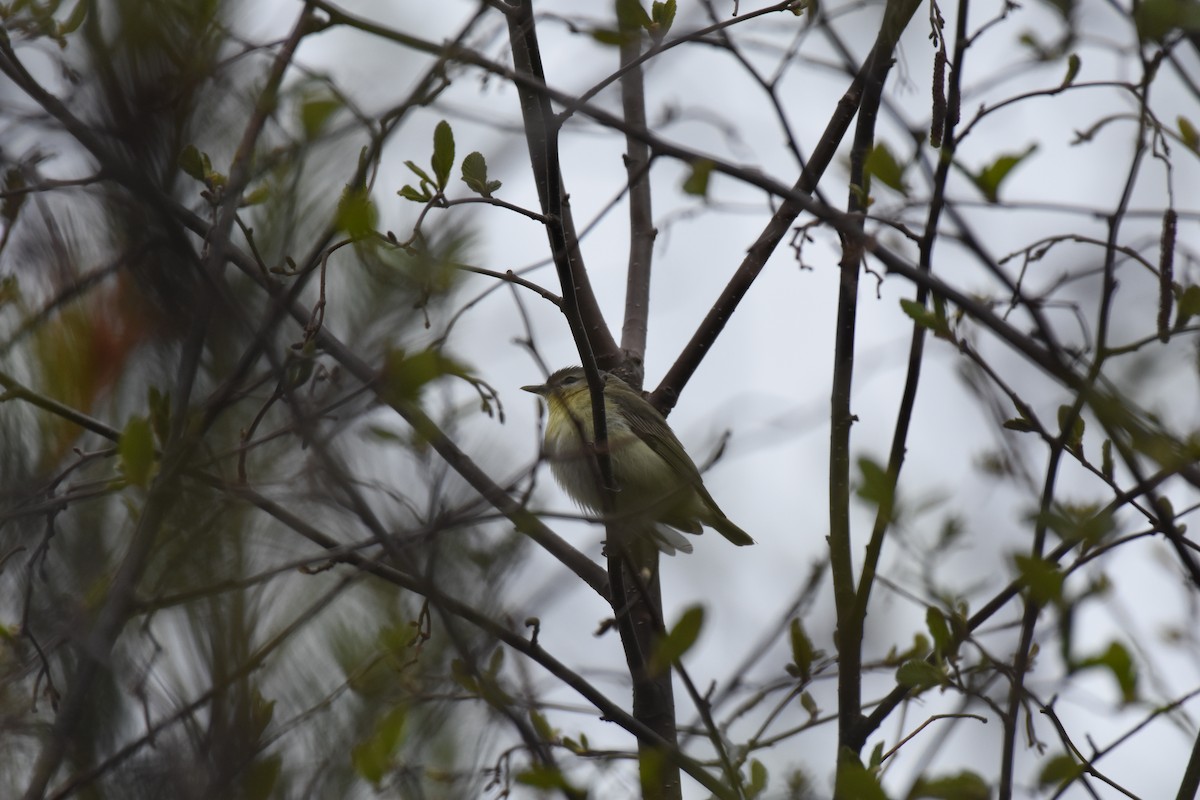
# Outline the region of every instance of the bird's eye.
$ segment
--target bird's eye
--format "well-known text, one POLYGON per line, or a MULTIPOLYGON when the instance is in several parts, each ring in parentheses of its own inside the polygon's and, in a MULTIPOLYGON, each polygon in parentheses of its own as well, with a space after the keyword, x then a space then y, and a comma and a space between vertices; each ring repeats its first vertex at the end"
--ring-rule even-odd
POLYGON ((561 382, 563 386, 573 384, 578 382, 581 379, 577 376, 573 375, 564 377, 561 382))

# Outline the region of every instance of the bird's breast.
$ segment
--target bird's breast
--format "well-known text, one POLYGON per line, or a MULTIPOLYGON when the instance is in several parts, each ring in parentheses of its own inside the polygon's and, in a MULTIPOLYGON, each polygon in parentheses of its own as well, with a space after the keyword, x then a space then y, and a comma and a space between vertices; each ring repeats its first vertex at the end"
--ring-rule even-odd
MULTIPOLYGON (((610 408, 606 418, 607 452, 619 490, 616 497, 618 509, 650 507, 679 488, 679 480, 664 460, 632 431, 627 422, 610 408)), ((584 439, 591 440, 593 428, 590 417, 586 419, 573 418, 565 409, 559 409, 560 416, 557 420, 552 411, 546 427, 544 450, 556 480, 569 495, 582 506, 593 511, 602 510, 604 502, 596 467, 584 439)))

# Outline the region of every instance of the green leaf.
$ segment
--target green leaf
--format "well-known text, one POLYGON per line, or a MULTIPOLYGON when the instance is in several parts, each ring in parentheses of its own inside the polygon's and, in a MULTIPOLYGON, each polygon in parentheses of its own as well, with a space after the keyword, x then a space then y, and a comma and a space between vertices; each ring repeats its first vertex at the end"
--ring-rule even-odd
POLYGON ((345 232, 354 240, 364 239, 373 234, 378 222, 378 212, 365 187, 352 188, 347 186, 344 190, 337 209, 335 220, 338 228, 345 232))
POLYGON ((1051 757, 1043 764, 1038 776, 1038 782, 1041 787, 1062 786, 1076 779, 1084 774, 1085 770, 1084 766, 1078 763, 1070 754, 1064 752, 1051 757))
POLYGON ((880 785, 878 777, 875 772, 866 768, 856 759, 839 759, 836 781, 839 796, 859 800, 888 800, 887 796, 880 785))
POLYGON ((1091 668, 1101 668, 1109 671, 1116 681, 1122 698, 1122 705, 1138 701, 1138 674, 1136 666, 1127 648, 1118 642, 1112 642, 1104 652, 1075 662, 1072 666, 1076 671, 1091 668))
POLYGON ((1044 559, 1018 554, 1013 557, 1020 577, 1027 587, 1030 594, 1037 603, 1044 604, 1061 601, 1064 575, 1057 565, 1044 559))
POLYGON ((801 705, 810 716, 815 719, 819 715, 820 711, 819 705, 808 691, 803 691, 799 698, 801 705))
POLYGON ((1170 33, 1176 30, 1192 33, 1200 31, 1200 6, 1192 0, 1144 0, 1133 7, 1133 17, 1140 41, 1163 41, 1170 33))
POLYGON ((616 13, 619 26, 622 30, 639 28, 648 30, 652 27, 653 21, 647 13, 639 0, 616 0, 616 13))
POLYGON ((975 174, 968 173, 972 181, 980 190, 988 201, 994 203, 999 203, 999 190, 1001 185, 1015 167, 1036 151, 1038 145, 1032 144, 1024 152, 1015 154, 1006 154, 999 157, 990 165, 975 174))
POLYGON ((244 195, 239 202, 239 207, 243 208, 261 204, 270 199, 272 193, 269 186, 264 185, 258 187, 244 195))
POLYGON ((1176 321, 1175 325, 1177 329, 1183 327, 1194 316, 1200 316, 1200 285, 1190 285, 1182 289, 1177 298, 1176 321))
POLYGON ((636 32, 630 31, 622 31, 605 28, 596 28, 591 31, 591 35, 594 40, 601 44, 612 46, 619 46, 638 41, 639 36, 636 32))
POLYGON ((149 485, 154 469, 155 454, 152 429, 149 420, 142 416, 134 416, 127 423, 118 442, 118 452, 120 469, 129 483, 143 488, 149 485))
POLYGON ((0 215, 5 221, 10 222, 14 221, 29 195, 21 190, 25 189, 27 185, 21 169, 14 165, 5 172, 3 182, 3 189, 6 195, 0 203, 0 215))
POLYGON ((1040 429, 1030 420, 1023 417, 1009 419, 1003 422, 1002 426, 1006 429, 1019 432, 1036 433, 1040 429))
POLYGON ((299 108, 299 118, 304 137, 310 140, 318 136, 335 113, 343 107, 341 101, 333 95, 325 94, 320 94, 309 97, 302 102, 299 108))
POLYGON ((915 633, 913 637, 913 644, 905 654, 903 654, 899 661, 902 662, 908 659, 923 659, 932 652, 932 645, 926 636, 922 633, 915 633))
POLYGON ((245 800, 266 800, 271 797, 278 782, 282 765, 282 756, 275 754, 254 759, 242 770, 239 780, 241 790, 236 796, 245 800))
POLYGON ((488 666, 485 670, 485 674, 494 679, 499 673, 503 665, 504 655, 504 647, 497 647, 493 652, 489 660, 488 666))
POLYGON ((463 376, 468 372, 463 365, 435 350, 424 350, 411 355, 402 349, 393 349, 387 353, 381 378, 381 395, 391 403, 418 402, 425 386, 436 379, 449 375, 463 376))
POLYGON ((15 275, 7 275, 0 278, 0 309, 6 305, 20 301, 22 297, 22 294, 19 281, 15 275))
POLYGON ((1116 528, 1111 510, 1099 504, 1085 504, 1057 503, 1046 514, 1038 517, 1039 521, 1043 523, 1062 539, 1067 542, 1080 542, 1090 545, 1098 543, 1108 537, 1116 528))
POLYGON ((706 159, 697 159, 691 163, 692 170, 682 187, 684 192, 695 196, 706 197, 708 192, 710 176, 713 168, 713 162, 706 159))
POLYGON ((922 690, 941 685, 945 681, 945 676, 941 668, 922 659, 912 659, 901 664, 896 673, 896 680, 901 686, 922 690))
POLYGON ((648 668, 651 674, 660 675, 666 672, 670 667, 675 662, 695 644, 702 629, 704 618, 704 608, 699 605, 693 605, 684 610, 679 619, 660 641, 650 660, 648 668))
POLYGON ((892 482, 885 468, 880 464, 867 457, 860 457, 857 461, 860 474, 860 480, 855 492, 859 497, 877 507, 886 507, 892 504, 894 497, 894 492, 892 482))
POLYGON ((148 390, 149 419, 153 433, 160 444, 165 445, 170 432, 170 418, 171 410, 170 393, 162 393, 157 387, 151 386, 148 390))
POLYGON ((863 209, 868 209, 873 205, 875 201, 868 191, 869 187, 865 188, 858 184, 850 184, 849 190, 856 203, 863 209))
POLYGON ((1188 118, 1181 115, 1176 118, 1181 140, 1185 146, 1194 153, 1200 156, 1200 133, 1188 118))
POLYGON ((414 162, 410 160, 406 160, 404 164, 419 177, 423 189, 425 184, 434 185, 434 180, 421 168, 414 162))
POLYGON ((1107 478, 1112 480, 1114 471, 1114 464, 1112 452, 1112 443, 1111 439, 1106 439, 1103 444, 1101 449, 1102 457, 1102 474, 1107 478))
POLYGON ((967 769, 956 774, 934 778, 919 778, 908 796, 909 800, 916 800, 920 798, 932 798, 936 800, 989 800, 991 793, 989 785, 981 776, 967 769))
POLYGON ((918 325, 930 331, 939 337, 949 340, 953 338, 950 330, 948 321, 945 315, 944 307, 935 305, 934 309, 929 309, 921 302, 911 299, 900 299, 900 305, 905 314, 909 316, 918 325))
POLYGON ((1067 446, 1077 449, 1081 448, 1085 425, 1082 415, 1068 405, 1061 405, 1057 413, 1059 428, 1063 432, 1064 440, 1067 446))
POLYGON ((448 184, 449 177, 455 159, 455 147, 452 129, 446 121, 442 119, 435 128, 434 135, 434 150, 431 160, 431 164, 436 180, 436 185, 439 190, 444 190, 448 184))
POLYGON ((670 29, 676 16, 677 6, 676 0, 667 0, 663 2, 656 0, 652 3, 651 18, 653 23, 650 31, 653 38, 656 42, 661 42, 670 29))
POLYGON ((802 622, 799 618, 794 618, 790 624, 790 639, 793 662, 796 668, 799 677, 805 682, 811 681, 811 667, 816 655, 816 651, 811 640, 805 632, 802 622))
POLYGON ((353 769, 374 785, 378 785, 391 766, 392 757, 401 742, 408 710, 403 706, 396 706, 381 718, 376 724, 369 738, 355 745, 351 753, 351 761, 353 769))
POLYGON ((750 778, 746 788, 745 797, 749 800, 760 796, 767 788, 769 780, 769 775, 766 767, 758 759, 751 759, 750 764, 750 778))
POLYGON ((378 723, 376 729, 376 735, 389 752, 394 752, 401 742, 407 718, 407 707, 403 705, 397 705, 389 711, 378 723))
POLYGON ((1068 64, 1067 71, 1062 82, 1061 87, 1066 87, 1070 86, 1078 75, 1081 67, 1081 59, 1077 54, 1071 53, 1068 57, 1068 64))
POLYGON ((905 196, 908 196, 909 188, 904 179, 905 167, 899 163, 887 145, 883 143, 877 143, 867 156, 864 166, 866 174, 869 178, 877 179, 885 185, 905 196))
POLYGON ((85 19, 90 5, 90 0, 78 0, 66 19, 59 23, 57 29, 59 36, 67 35, 76 31, 81 25, 85 19))
POLYGON ((576 796, 581 794, 580 790, 571 785, 560 769, 542 764, 534 764, 516 775, 516 781, 520 784, 540 789, 561 791, 571 796, 576 796))
POLYGON ((933 641, 936 655, 941 658, 952 658, 957 650, 948 620, 940 609, 930 606, 926 612, 926 624, 933 641))
POLYGON ((255 690, 250 699, 250 709, 248 724, 249 731, 255 739, 261 737, 274 717, 275 701, 266 699, 261 693, 255 690))
POLYGON ((559 738, 557 733, 549 723, 545 716, 536 709, 530 709, 529 714, 530 721, 535 733, 545 742, 556 742, 559 738))
POLYGON ((177 163, 187 175, 199 181, 204 181, 210 168, 208 157, 191 144, 187 144, 179 155, 177 163))
POLYGON ((432 195, 427 191, 421 191, 414 188, 410 185, 405 184, 398 192, 400 196, 411 201, 425 203, 432 199, 432 195))
POLYGON ((488 181, 487 165, 484 156, 478 152, 472 152, 465 157, 461 165, 462 179, 471 190, 484 197, 490 198, 495 190, 500 189, 501 181, 488 181))

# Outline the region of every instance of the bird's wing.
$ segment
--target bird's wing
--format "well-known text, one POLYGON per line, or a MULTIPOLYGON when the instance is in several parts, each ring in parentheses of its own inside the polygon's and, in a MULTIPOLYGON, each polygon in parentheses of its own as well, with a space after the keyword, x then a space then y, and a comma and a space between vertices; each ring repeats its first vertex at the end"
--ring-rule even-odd
POLYGON ((616 396, 620 409, 632 432, 667 464, 687 484, 691 485, 701 500, 709 509, 711 516, 696 519, 690 514, 678 515, 663 522, 691 533, 701 533, 701 522, 715 528, 736 545, 754 544, 754 540, 726 517, 704 485, 701 474, 675 435, 655 408, 637 395, 626 397, 622 394, 616 396))
POLYGON ((620 409, 632 432, 671 467, 674 473, 684 478, 687 482, 698 485, 702 483, 701 475, 679 441, 660 414, 647 402, 635 397, 626 397, 618 395, 617 400, 620 409))

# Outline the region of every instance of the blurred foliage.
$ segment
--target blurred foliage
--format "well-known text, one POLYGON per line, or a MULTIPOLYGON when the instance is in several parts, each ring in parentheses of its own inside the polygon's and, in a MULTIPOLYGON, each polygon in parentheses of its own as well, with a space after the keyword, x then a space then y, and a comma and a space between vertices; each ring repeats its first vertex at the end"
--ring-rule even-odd
MULTIPOLYGON (((285 84, 253 154, 254 171, 235 228, 262 267, 260 277, 204 267, 208 245, 181 221, 178 207, 210 219, 222 200, 234 153, 274 50, 245 44, 235 32, 249 5, 215 0, 114 0, 96 3, 5 4, 9 35, 58 43, 59 93, 84 128, 64 132, 49 116, 39 121, 55 134, 6 144, 8 192, 44 181, 42 162, 64 158, 104 177, 73 196, 15 194, 4 202, 5 289, 0 306, 0 369, 46 399, 112 425, 120 439, 105 440, 105 430, 16 402, 0 404, 0 524, 6 555, 0 618, 6 637, 0 649, 0 795, 19 796, 48 721, 102 645, 97 626, 113 609, 131 563, 131 545, 147 527, 145 557, 111 656, 101 660, 57 777, 92 797, 197 798, 344 797, 365 784, 409 796, 476 797, 484 779, 478 762, 489 734, 467 724, 486 713, 451 680, 450 660, 474 659, 479 634, 436 616, 414 595, 387 583, 372 583, 261 510, 270 502, 351 549, 478 601, 494 591, 520 550, 520 540, 479 521, 473 499, 446 484, 446 470, 398 439, 375 443, 397 470, 384 485, 359 479, 355 427, 368 424, 373 406, 342 380, 314 341, 320 317, 306 330, 275 314, 261 280, 310 304, 336 293, 338 331, 374 364, 412 345, 455 293, 471 231, 428 226, 420 246, 401 248, 379 233, 369 189, 349 190, 338 202, 339 154, 374 135, 324 80, 313 76, 285 84), (341 230, 358 240, 315 265, 305 260, 341 230), (260 499, 258 509, 235 489, 239 473, 260 499)), ((446 372, 470 376, 441 350, 421 349, 394 379, 414 392, 446 372)), ((430 401, 428 411, 453 425, 459 410, 430 401)))

